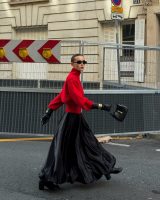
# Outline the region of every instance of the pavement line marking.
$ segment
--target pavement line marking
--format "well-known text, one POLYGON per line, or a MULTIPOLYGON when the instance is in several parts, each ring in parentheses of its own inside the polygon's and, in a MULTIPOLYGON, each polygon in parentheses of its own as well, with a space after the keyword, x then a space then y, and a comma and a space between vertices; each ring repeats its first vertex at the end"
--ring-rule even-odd
POLYGON ((39 137, 35 138, 14 138, 4 139, 0 139, 0 142, 9 142, 22 141, 35 141, 42 140, 40 141, 47 140, 51 140, 54 138, 52 137, 38 138, 39 137))
MULTIPOLYGON (((25 141, 39 141, 52 140, 54 136, 50 137, 37 137, 33 138, 35 137, 27 138, 8 138, 0 139, 0 142, 10 142, 25 141)), ((106 138, 110 136, 105 137, 97 137, 99 136, 96 137, 100 143, 108 143, 108 142, 112 145, 116 145, 129 147, 130 145, 115 143, 109 142, 109 140, 123 139, 123 140, 128 138, 126 137, 127 138, 122 137, 124 138, 114 138, 110 137, 111 139, 106 140, 108 139, 106 138)))
POLYGON ((156 149, 156 151, 160 152, 160 149, 156 149))
POLYGON ((112 138, 112 140, 129 140, 138 139, 142 139, 142 137, 141 136, 133 137, 121 137, 111 136, 112 138))
POLYGON ((131 146, 126 144, 114 143, 111 142, 107 143, 107 144, 119 146, 129 147, 131 146))

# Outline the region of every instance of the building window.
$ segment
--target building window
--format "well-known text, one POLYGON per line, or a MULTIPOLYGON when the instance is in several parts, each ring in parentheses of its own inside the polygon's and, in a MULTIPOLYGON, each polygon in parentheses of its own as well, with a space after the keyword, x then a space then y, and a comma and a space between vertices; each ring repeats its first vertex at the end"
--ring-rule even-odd
POLYGON ((125 45, 132 45, 130 46, 123 47, 122 52, 121 61, 133 61, 134 59, 134 50, 132 46, 133 45, 135 44, 135 24, 133 23, 130 23, 126 24, 122 24, 122 44, 125 45))
POLYGON ((9 3, 10 5, 19 4, 25 4, 23 3, 27 4, 25 3, 31 3, 44 2, 49 2, 49 0, 10 0, 9 3))

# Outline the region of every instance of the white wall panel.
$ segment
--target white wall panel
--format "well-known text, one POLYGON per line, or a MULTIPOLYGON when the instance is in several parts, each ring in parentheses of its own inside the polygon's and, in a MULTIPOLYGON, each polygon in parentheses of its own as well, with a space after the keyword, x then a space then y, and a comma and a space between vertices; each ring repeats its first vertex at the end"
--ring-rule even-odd
POLYGON ((90 11, 84 12, 85 11, 80 12, 66 13, 57 13, 59 14, 52 13, 48 14, 50 15, 45 15, 44 18, 44 23, 51 22, 56 22, 63 21, 61 22, 76 20, 82 20, 93 19, 97 19, 96 13, 95 10, 94 11, 90 11))
POLYGON ((11 79, 12 77, 12 64, 6 63, 0 63, 0 78, 3 79, 11 79))
MULTIPOLYGON (((117 81, 118 79, 118 74, 117 57, 117 51, 118 50, 114 49, 105 48, 105 55, 104 72, 104 80, 117 81)), ((114 25, 112 24, 104 25, 104 41, 108 43, 116 43, 116 30, 114 25)))
POLYGON ((48 36, 48 38, 62 38, 67 39, 85 37, 83 38, 88 37, 97 37, 98 33, 98 29, 97 28, 94 28, 90 29, 86 29, 72 30, 62 31, 64 30, 54 31, 49 31, 48 36))
POLYGON ((1 26, 0 24, 0 33, 11 33, 11 26, 7 25, 9 26, 1 26))
MULTIPOLYGON (((134 80, 138 82, 144 82, 144 50, 135 50, 135 57, 134 62, 135 60, 134 73, 134 80)), ((144 46, 145 28, 145 19, 136 19, 135 22, 135 45, 137 45, 144 46)))
POLYGON ((53 30, 68 30, 66 29, 70 30, 77 29, 82 29, 97 28, 98 26, 98 21, 94 19, 90 20, 74 20, 74 19, 71 21, 56 22, 52 22, 48 24, 48 28, 50 31, 53 30))

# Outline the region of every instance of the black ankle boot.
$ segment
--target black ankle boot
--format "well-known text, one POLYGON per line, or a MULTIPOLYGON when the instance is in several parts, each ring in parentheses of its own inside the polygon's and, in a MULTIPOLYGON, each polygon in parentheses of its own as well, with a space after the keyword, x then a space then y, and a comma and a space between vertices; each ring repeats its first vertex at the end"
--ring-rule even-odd
POLYGON ((52 190, 59 189, 59 186, 55 184, 51 183, 53 182, 41 180, 39 182, 39 190, 44 190, 45 187, 47 187, 47 189, 52 190))
POLYGON ((116 168, 114 167, 115 168, 111 169, 110 173, 114 174, 118 174, 118 173, 122 172, 123 168, 121 167, 116 168))
POLYGON ((41 179, 39 182, 39 190, 44 190, 44 183, 41 179))
POLYGON ((104 176, 107 178, 105 179, 110 180, 111 179, 111 175, 109 174, 108 174, 104 176))

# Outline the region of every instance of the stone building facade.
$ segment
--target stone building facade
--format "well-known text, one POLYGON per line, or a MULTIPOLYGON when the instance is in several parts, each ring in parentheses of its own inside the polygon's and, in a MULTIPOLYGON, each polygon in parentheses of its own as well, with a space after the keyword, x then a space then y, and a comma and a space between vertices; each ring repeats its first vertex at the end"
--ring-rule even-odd
MULTIPOLYGON (((63 52, 62 54, 68 54, 65 63, 69 63, 69 57, 74 53, 76 48, 72 48, 73 43, 76 41, 87 41, 101 43, 116 43, 116 33, 115 22, 111 17, 111 10, 112 4, 111 0, 0 0, 0 39, 58 39, 64 41, 71 41, 72 45, 68 46, 68 52, 63 52)), ((123 19, 119 22, 118 27, 119 43, 123 44, 155 46, 159 46, 160 42, 160 0, 122 0, 123 14, 123 19)), ((29 78, 33 79, 37 78, 34 72, 38 70, 41 79, 51 79, 63 80, 70 69, 65 64, 57 65, 40 64, 38 65, 34 64, 12 63, 7 64, 1 63, 0 66, 0 78, 9 79, 25 79, 29 78), (58 75, 57 77, 57 72, 62 72, 58 75)), ((86 52, 90 51, 90 55, 85 55, 92 65, 88 65, 85 75, 84 73, 84 79, 88 81, 98 81, 104 78, 101 72, 105 70, 102 66, 102 58, 98 47, 91 46, 86 52)), ((158 74, 159 70, 156 65, 152 71, 158 82, 159 82, 158 74)), ((133 81, 144 82, 143 78, 138 78, 133 77, 133 81)), ((143 68, 142 71, 146 71, 143 68)))

